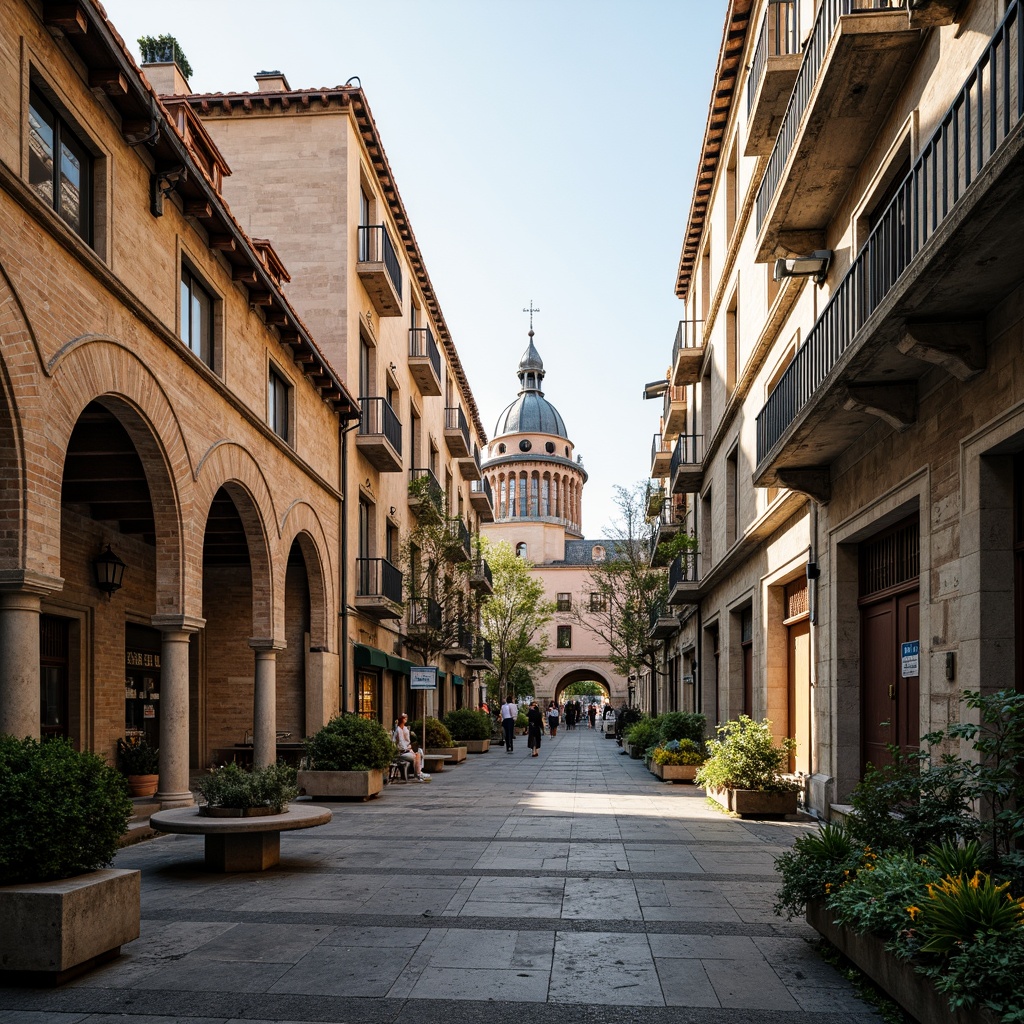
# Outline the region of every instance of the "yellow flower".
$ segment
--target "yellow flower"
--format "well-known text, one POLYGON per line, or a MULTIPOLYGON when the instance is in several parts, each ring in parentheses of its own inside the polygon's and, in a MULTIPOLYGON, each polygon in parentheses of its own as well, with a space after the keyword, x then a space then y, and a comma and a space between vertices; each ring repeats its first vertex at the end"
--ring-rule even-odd
POLYGON ((905 908, 912 920, 916 920, 916 918, 921 912, 919 907, 915 906, 910 906, 905 908))

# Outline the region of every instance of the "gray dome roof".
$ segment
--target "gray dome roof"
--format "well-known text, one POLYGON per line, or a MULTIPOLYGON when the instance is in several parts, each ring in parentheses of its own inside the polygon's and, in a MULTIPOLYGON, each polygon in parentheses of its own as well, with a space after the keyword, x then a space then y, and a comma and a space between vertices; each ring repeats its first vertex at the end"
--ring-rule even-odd
POLYGON ((533 342, 534 333, 532 328, 529 332, 529 344, 519 363, 518 372, 521 388, 517 399, 504 409, 498 419, 494 436, 515 433, 545 433, 559 436, 568 439, 568 435, 563 421, 556 408, 546 399, 540 389, 545 373, 542 360, 533 342))

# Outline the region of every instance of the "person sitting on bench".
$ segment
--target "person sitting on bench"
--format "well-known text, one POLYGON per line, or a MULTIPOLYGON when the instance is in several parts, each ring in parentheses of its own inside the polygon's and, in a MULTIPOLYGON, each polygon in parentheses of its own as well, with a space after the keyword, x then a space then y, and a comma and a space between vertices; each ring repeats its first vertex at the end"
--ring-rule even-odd
POLYGON ((401 714, 396 722, 392 738, 398 748, 398 759, 411 762, 414 768, 415 778, 421 781, 429 780, 430 776, 422 771, 423 759, 422 752, 413 748, 408 724, 408 714, 401 714))

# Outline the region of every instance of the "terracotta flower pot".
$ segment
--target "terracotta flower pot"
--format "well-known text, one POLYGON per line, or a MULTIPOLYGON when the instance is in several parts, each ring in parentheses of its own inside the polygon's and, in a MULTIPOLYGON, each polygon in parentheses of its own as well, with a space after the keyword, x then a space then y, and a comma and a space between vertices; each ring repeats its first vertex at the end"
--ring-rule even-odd
POLYGON ((129 789, 129 795, 134 798, 141 797, 152 797, 156 792, 158 787, 159 777, 156 773, 149 775, 130 775, 126 776, 129 789))

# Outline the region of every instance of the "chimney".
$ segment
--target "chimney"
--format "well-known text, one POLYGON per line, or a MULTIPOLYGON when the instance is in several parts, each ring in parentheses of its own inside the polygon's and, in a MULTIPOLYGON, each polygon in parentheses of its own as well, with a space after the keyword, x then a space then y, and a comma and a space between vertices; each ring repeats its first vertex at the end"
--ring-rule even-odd
POLYGON ((287 92, 291 91, 287 80, 284 74, 278 70, 266 70, 259 72, 254 76, 260 93, 283 92, 287 92))
POLYGON ((163 96, 170 95, 175 96, 192 94, 191 87, 176 63, 172 62, 143 63, 142 68, 147 78, 157 95, 163 96))

